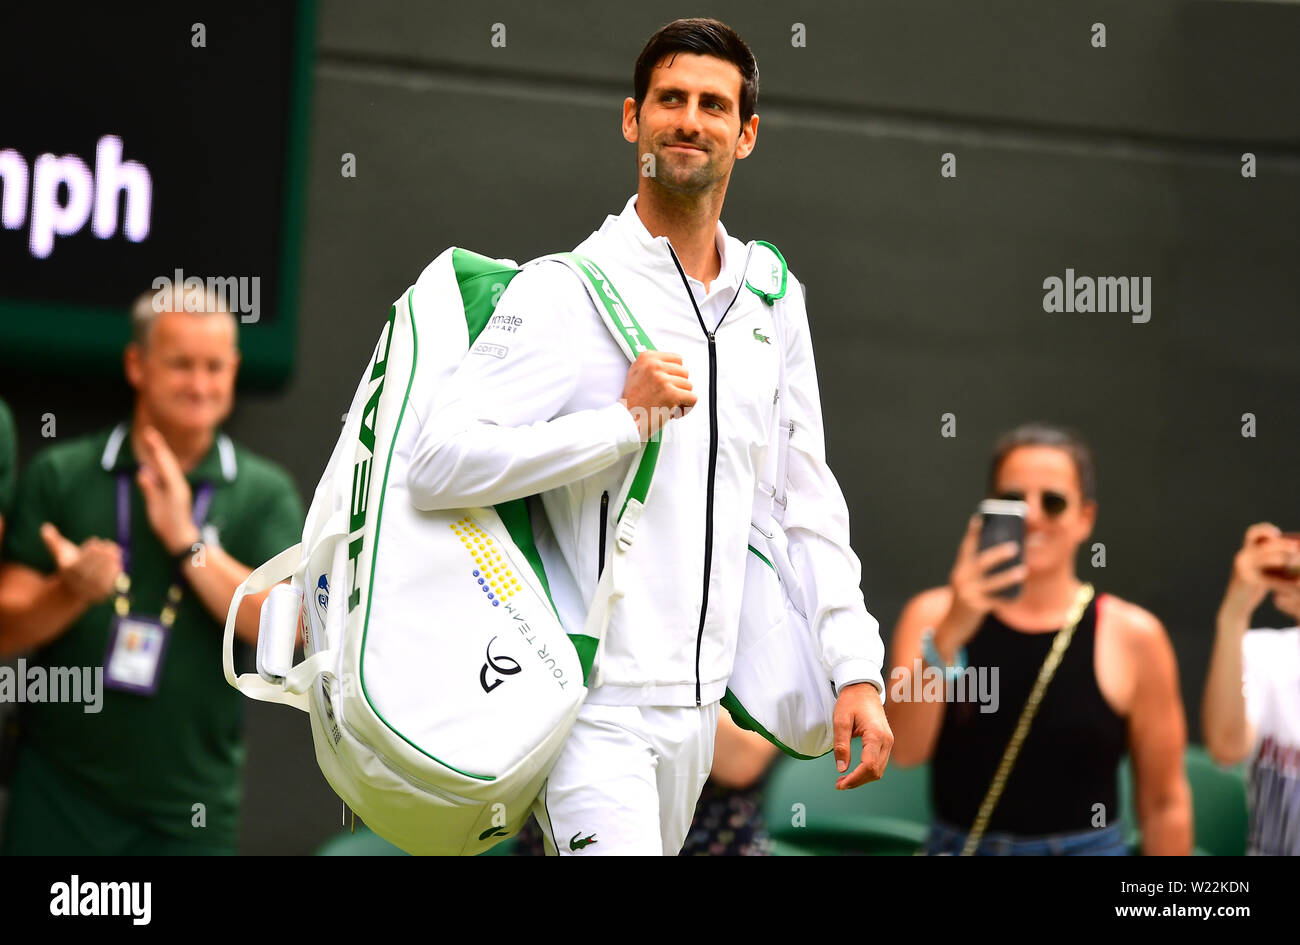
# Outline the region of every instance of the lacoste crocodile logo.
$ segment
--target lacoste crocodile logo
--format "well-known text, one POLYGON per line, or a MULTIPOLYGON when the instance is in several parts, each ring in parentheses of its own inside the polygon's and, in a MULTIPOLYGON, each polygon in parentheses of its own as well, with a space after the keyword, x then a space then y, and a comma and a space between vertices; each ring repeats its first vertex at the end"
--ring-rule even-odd
POLYGON ((494 836, 506 835, 506 827, 496 826, 487 829, 479 835, 479 840, 482 841, 494 836))
POLYGON ((753 335, 754 339, 765 344, 770 344, 770 340, 768 336, 761 334, 756 327, 753 331, 753 335))
POLYGON ((573 851, 578 851, 591 844, 598 842, 595 838, 594 833, 584 838, 580 838, 580 832, 574 835, 570 842, 570 849, 573 851))

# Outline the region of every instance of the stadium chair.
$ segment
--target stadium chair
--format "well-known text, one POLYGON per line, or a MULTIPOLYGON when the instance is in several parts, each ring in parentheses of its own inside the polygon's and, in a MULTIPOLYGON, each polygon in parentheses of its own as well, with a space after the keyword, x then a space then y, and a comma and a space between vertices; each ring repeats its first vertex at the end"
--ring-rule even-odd
MULTIPOLYGON (((1192 795, 1194 830, 1194 855, 1239 856, 1245 853, 1248 828, 1248 816, 1244 764, 1225 768, 1217 765, 1201 745, 1189 745, 1185 754, 1185 767, 1192 795)), ((1121 815, 1124 820, 1127 839, 1133 852, 1140 853, 1140 834, 1135 813, 1131 759, 1126 755, 1120 766, 1121 815)))
POLYGON ((1220 856, 1240 856, 1245 854, 1249 820, 1247 801, 1245 765, 1237 765, 1225 768, 1217 765, 1201 745, 1189 746, 1186 755, 1186 770, 1193 797, 1193 806, 1196 852, 1220 856))
POLYGON ((1141 851, 1141 835, 1136 815, 1131 757, 1126 754, 1121 760, 1118 772, 1118 788, 1120 807, 1120 814, 1125 840, 1132 855, 1139 855, 1141 851))
MULTIPOLYGON (((408 855, 402 850, 376 834, 366 826, 358 824, 355 834, 347 830, 327 840, 315 853, 319 856, 404 856, 408 855)), ((509 855, 515 841, 511 838, 497 845, 482 856, 498 856, 509 855)))
POLYGON ((833 754, 811 762, 785 758, 778 761, 769 778, 765 793, 764 814, 776 855, 911 855, 924 842, 929 822, 928 766, 905 768, 891 764, 883 779, 847 792, 835 790, 836 773, 833 754), (802 814, 803 826, 796 826, 797 814, 802 814))

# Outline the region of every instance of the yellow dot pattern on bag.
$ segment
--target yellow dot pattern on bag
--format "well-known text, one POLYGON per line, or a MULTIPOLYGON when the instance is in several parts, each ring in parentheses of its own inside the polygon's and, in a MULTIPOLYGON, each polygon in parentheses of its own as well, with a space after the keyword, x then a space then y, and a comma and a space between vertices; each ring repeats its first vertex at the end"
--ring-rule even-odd
POLYGON ((501 601, 512 597, 521 590, 518 580, 488 534, 473 520, 467 517, 450 524, 450 527, 477 565, 471 574, 484 594, 484 599, 490 601, 493 607, 499 606, 501 601))

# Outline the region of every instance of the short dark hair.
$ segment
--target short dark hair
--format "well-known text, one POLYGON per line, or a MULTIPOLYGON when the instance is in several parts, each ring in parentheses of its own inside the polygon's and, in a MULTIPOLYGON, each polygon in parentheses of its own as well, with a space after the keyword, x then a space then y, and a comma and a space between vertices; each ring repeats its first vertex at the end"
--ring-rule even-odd
POLYGON ((1078 433, 1070 429, 1042 422, 1032 422, 1020 426, 1000 436, 994 447, 988 475, 988 490, 991 494, 996 488, 997 476, 1001 465, 1009 453, 1018 448, 1035 446, 1056 448, 1066 452, 1072 459, 1079 480, 1083 501, 1095 501, 1097 488, 1096 464, 1091 449, 1078 433))
POLYGON ((756 59, 747 45, 733 29, 716 19, 702 18, 685 18, 675 20, 660 28, 648 41, 637 59, 634 72, 634 95, 638 117, 648 91, 650 76, 656 66, 666 57, 679 52, 713 56, 732 63, 738 68, 742 79, 739 107, 742 126, 755 112, 758 94, 759 76, 756 59))

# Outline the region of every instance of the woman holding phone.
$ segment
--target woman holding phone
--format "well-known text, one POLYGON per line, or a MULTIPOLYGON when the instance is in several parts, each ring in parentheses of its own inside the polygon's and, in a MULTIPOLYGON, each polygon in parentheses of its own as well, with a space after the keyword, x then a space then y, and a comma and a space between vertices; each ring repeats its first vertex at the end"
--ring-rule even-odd
POLYGON ((978 515, 969 522, 947 584, 924 591, 907 602, 893 635, 888 717, 896 737, 891 760, 905 766, 929 761, 935 819, 925 848, 928 853, 1124 855, 1116 771, 1125 751, 1132 755, 1143 853, 1186 854, 1191 850, 1191 806, 1183 759, 1186 728, 1173 649, 1162 623, 1146 610, 1081 582, 1075 573, 1075 554, 1091 533, 1097 512, 1095 467, 1090 449, 1076 434, 1046 424, 1028 424, 1003 435, 994 447, 987 494, 1004 502, 1023 503, 1023 541, 1001 541, 980 551, 982 526, 992 535, 1007 523, 978 515))

